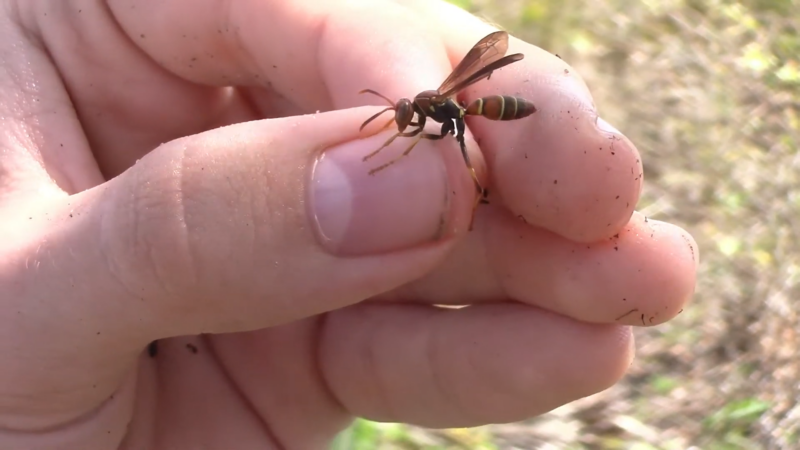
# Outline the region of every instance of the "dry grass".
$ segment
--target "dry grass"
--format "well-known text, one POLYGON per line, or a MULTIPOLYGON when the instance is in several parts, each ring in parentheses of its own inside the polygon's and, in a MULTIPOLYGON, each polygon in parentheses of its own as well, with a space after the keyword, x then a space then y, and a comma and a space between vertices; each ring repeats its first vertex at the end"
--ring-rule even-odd
POLYGON ((627 379, 612 389, 526 423, 487 427, 474 433, 491 433, 473 444, 452 444, 441 432, 425 434, 426 438, 408 438, 401 448, 487 448, 686 449, 800 449, 800 394, 799 319, 795 301, 800 300, 800 155, 800 4, 797 0, 736 2, 719 0, 693 1, 624 0, 586 1, 476 0, 453 2, 504 27, 527 41, 560 55, 583 75, 593 92, 601 115, 628 135, 640 148, 645 166, 645 194, 638 208, 652 218, 676 223, 690 231, 700 245, 701 265, 695 302, 679 318, 665 325, 637 332, 638 357, 627 379))

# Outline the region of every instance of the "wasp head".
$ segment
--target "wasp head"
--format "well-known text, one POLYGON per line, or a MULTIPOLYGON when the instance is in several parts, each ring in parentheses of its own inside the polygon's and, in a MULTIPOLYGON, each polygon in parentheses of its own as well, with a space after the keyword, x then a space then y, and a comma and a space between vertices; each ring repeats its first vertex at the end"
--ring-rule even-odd
POLYGON ((388 111, 395 111, 394 118, 387 122, 381 129, 388 127, 393 121, 397 124, 399 132, 402 132, 410 123, 413 119, 414 113, 413 103, 408 98, 402 98, 395 103, 393 102, 385 96, 371 89, 366 89, 359 92, 359 94, 368 93, 379 96, 388 102, 390 106, 372 116, 361 125, 360 130, 363 130, 364 127, 379 116, 388 111))

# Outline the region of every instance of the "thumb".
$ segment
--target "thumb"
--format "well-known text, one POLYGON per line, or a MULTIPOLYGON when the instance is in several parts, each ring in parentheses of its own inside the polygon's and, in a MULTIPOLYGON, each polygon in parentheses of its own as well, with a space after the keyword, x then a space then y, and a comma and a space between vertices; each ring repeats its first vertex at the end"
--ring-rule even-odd
MULTIPOLYGON (((161 145, 120 176, 95 188, 21 214, 14 249, 5 255, 0 270, 0 296, 6 304, 1 326, 7 338, 25 345, 26 361, 36 361, 35 367, 0 368, 0 385, 13 386, 31 395, 18 396, 29 400, 41 394, 42 407, 70 404, 67 398, 57 402, 44 393, 60 392, 86 401, 86 392, 70 390, 78 380, 63 375, 64 360, 69 361, 76 378, 93 377, 98 366, 123 378, 141 351, 151 340, 178 335, 252 330, 276 325, 345 306, 394 288, 424 275, 444 259, 456 236, 463 235, 469 224, 474 188, 453 139, 437 141, 422 140, 405 159, 371 176, 368 171, 399 155, 411 140, 399 139, 366 163, 362 159, 392 135, 388 132, 364 138, 359 135, 359 124, 377 110, 369 107, 319 114, 237 124, 161 145)), ((12 361, 19 345, 0 346, 0 357, 12 361)))

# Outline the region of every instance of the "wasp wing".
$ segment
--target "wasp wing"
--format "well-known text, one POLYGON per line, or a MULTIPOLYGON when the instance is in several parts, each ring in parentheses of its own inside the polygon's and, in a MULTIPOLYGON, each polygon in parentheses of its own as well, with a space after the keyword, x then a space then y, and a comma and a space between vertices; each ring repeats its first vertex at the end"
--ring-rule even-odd
POLYGON ((483 67, 469 77, 461 80, 455 86, 451 87, 449 91, 442 92, 440 95, 441 98, 449 97, 482 79, 490 76, 492 72, 512 63, 523 59, 524 55, 520 53, 509 55, 497 61, 495 61, 483 67))
MULTIPOLYGON (((504 31, 498 31, 488 35, 475 44, 438 89, 441 97, 447 97, 469 85, 490 74, 491 70, 487 72, 483 75, 483 69, 502 58, 505 54, 508 48, 508 34, 504 31), (475 78, 479 72, 484 76, 475 78), (470 80, 469 84, 464 82, 470 80)), ((503 66, 514 61, 508 61, 503 66)), ((492 70, 495 70, 500 67, 495 67, 492 70)))

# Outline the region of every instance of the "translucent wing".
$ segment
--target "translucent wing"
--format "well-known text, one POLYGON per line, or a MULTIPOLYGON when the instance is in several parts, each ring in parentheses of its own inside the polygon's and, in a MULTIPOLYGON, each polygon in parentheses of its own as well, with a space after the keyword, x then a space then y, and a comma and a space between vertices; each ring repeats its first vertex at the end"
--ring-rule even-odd
POLYGON ((490 75, 492 71, 522 58, 522 54, 512 55, 503 59, 503 64, 498 64, 505 54, 508 48, 508 34, 504 31, 498 31, 488 35, 475 44, 472 48, 438 89, 441 97, 447 97, 473 83, 490 75))
POLYGON ((441 93, 439 97, 444 98, 449 97, 470 85, 490 76, 493 71, 524 58, 524 54, 515 54, 509 55, 497 61, 495 61, 485 66, 470 76, 461 80, 447 91, 441 93))

